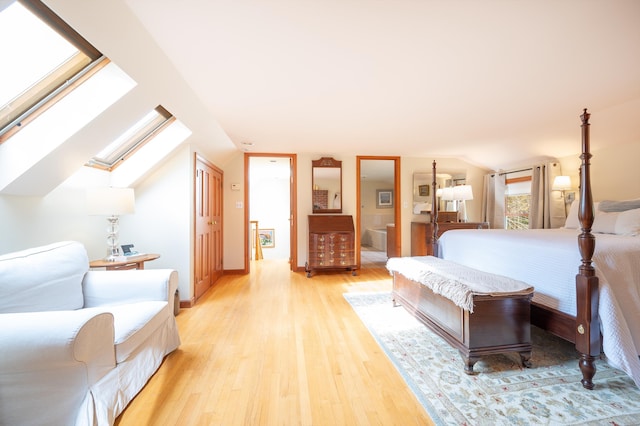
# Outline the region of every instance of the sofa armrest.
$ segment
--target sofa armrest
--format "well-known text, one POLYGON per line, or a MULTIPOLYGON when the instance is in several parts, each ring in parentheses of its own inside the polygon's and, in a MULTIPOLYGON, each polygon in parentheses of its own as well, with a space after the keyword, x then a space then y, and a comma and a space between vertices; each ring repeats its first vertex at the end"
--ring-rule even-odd
POLYGON ((90 388, 115 367, 114 332, 114 319, 112 314, 95 309, 71 311, 55 311, 0 314, 0 391, 0 424, 44 424, 48 423, 71 424, 68 419, 73 418, 82 402, 87 397, 90 388))
POLYGON ((87 372, 91 382, 96 381, 115 366, 114 335, 114 319, 112 314, 95 309, 83 309, 72 311, 53 311, 0 314, 0 355, 0 373, 41 370, 64 368, 70 365, 81 364, 91 368, 98 367, 99 372, 87 372))
POLYGON ((175 293, 178 287, 178 272, 170 269, 151 269, 146 270, 100 271, 88 271, 83 280, 83 288, 85 308, 114 305, 147 301, 165 301, 173 303, 175 293))

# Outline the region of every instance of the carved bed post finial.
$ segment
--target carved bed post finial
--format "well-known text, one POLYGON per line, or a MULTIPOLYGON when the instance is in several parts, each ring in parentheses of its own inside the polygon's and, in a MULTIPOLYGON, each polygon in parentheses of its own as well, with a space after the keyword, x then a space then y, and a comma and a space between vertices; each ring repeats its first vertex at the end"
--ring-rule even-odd
POLYGON ((600 355, 601 341, 598 312, 599 294, 599 281, 592 264, 592 260, 595 249, 595 237, 591 232, 594 219, 594 210, 591 187, 590 174, 590 160, 592 156, 590 152, 590 126, 589 121, 590 115, 585 107, 581 116, 582 124, 582 146, 580 174, 580 189, 579 219, 581 230, 578 240, 581 262, 576 280, 577 313, 576 318, 576 348, 581 354, 579 366, 583 376, 582 385, 588 389, 593 389, 594 385, 592 380, 596 372, 595 359, 600 355))
POLYGON ((438 246, 437 242, 438 228, 438 215, 437 190, 436 163, 435 159, 432 164, 432 199, 431 218, 433 234, 432 237, 432 243, 433 255, 437 257, 438 255, 438 246))
POLYGON ((594 219, 594 212, 592 195, 590 177, 590 160, 592 156, 590 152, 590 125, 589 121, 590 115, 585 107, 583 114, 580 116, 582 121, 582 146, 580 174, 580 197, 579 220, 582 232, 579 236, 579 248, 582 259, 582 263, 580 267, 580 273, 589 276, 595 275, 595 271, 592 265, 592 259, 595 248, 595 238, 591 232, 594 219))

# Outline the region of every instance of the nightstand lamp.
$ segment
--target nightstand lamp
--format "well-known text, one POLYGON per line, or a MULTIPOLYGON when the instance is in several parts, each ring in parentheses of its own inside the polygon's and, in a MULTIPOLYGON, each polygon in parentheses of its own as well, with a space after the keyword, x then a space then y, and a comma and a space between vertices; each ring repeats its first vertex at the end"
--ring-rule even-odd
POLYGON ((459 214, 461 222, 468 222, 468 219, 466 209, 466 200, 473 200, 473 194, 471 185, 459 185, 454 187, 454 192, 453 199, 460 201, 459 206, 459 214))
POLYGON ((119 239, 119 215, 134 213, 135 207, 134 190, 131 188, 120 188, 108 187, 106 188, 95 188, 87 190, 87 199, 88 213, 91 215, 102 215, 107 216, 108 225, 107 230, 107 242, 108 248, 105 260, 110 261, 119 261, 122 255, 118 241, 119 239))

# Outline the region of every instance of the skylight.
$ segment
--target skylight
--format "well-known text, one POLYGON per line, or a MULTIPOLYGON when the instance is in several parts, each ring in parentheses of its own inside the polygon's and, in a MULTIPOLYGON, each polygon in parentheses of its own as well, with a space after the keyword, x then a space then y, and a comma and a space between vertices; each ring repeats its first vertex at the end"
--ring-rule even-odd
POLYGON ((156 134, 153 139, 146 143, 132 154, 130 158, 119 167, 111 173, 111 185, 116 186, 125 187, 134 185, 152 166, 159 163, 162 159, 167 157, 173 150, 191 135, 191 130, 186 127, 183 123, 173 117, 162 127, 162 131, 156 134))
POLYGON ((100 168, 111 171, 154 137, 154 135, 161 131, 163 127, 173 120, 173 116, 166 110, 162 107, 158 106, 111 143, 87 163, 88 166, 100 168))
POLYGON ((60 97, 64 91, 69 89, 81 75, 89 69, 89 65, 102 56, 97 50, 40 2, 36 0, 22 0, 14 2, 0 11, 0 51, 0 57, 11 60, 3 64, 0 82, 0 143, 4 141, 44 110, 56 96, 60 97), (52 28, 58 28, 59 32, 52 28))

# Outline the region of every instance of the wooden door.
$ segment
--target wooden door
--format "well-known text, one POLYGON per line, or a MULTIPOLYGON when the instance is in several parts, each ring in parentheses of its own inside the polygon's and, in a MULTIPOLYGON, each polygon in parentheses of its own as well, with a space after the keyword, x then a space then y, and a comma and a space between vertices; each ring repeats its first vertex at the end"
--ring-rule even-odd
POLYGON ((194 294, 196 300, 210 288, 223 273, 222 258, 222 180, 223 172, 200 157, 196 157, 195 196, 195 242, 194 281, 195 285, 194 294))

